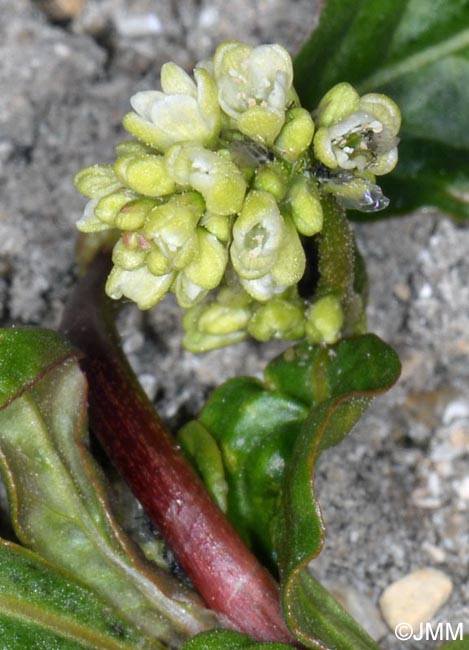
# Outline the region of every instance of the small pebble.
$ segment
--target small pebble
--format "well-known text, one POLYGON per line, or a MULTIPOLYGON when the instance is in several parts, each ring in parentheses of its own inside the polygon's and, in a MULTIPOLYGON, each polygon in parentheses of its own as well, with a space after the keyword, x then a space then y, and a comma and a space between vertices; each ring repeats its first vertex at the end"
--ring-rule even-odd
POLYGON ((84 7, 86 0, 40 0, 39 6, 44 13, 51 19, 55 21, 61 21, 73 19, 80 14, 84 7))
POLYGON ((382 615, 390 629, 394 630, 399 623, 407 623, 413 627, 429 622, 448 599, 452 591, 453 586, 451 580, 442 571, 429 567, 421 569, 409 574, 387 587, 380 598, 379 604, 382 615))

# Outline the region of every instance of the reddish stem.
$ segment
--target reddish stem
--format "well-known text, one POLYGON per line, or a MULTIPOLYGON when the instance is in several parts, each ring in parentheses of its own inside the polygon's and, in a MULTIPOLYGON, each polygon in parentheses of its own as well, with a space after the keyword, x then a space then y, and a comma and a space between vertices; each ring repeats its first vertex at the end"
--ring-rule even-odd
POLYGON ((261 641, 296 643, 282 618, 278 587, 273 578, 248 549, 232 526, 207 493, 203 484, 180 452, 173 438, 159 419, 153 406, 143 391, 120 348, 111 307, 104 293, 104 283, 110 264, 108 255, 99 254, 79 284, 66 309, 61 330, 84 353, 83 368, 88 378, 90 424, 113 462, 160 531, 195 586, 210 608, 225 615, 237 629, 261 641))

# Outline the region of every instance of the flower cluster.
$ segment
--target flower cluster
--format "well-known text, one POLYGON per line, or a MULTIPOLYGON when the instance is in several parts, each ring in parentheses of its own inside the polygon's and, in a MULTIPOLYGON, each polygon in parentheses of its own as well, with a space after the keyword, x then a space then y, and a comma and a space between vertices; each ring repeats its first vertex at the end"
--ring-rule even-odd
POLYGON ((114 234, 113 265, 105 290, 113 298, 128 297, 144 309, 154 306, 170 290, 185 310, 186 346, 193 350, 204 350, 241 340, 249 334, 262 341, 274 337, 332 342, 339 336, 343 321, 340 303, 332 294, 309 304, 299 297, 297 286, 304 274, 306 261, 302 240, 320 234, 323 224, 322 195, 333 194, 343 205, 372 211, 386 206, 386 199, 375 182, 375 175, 385 174, 395 166, 399 111, 389 98, 373 93, 362 97, 348 84, 339 84, 326 94, 313 115, 301 107, 293 85, 293 69, 289 54, 279 45, 251 46, 235 41, 220 44, 212 59, 199 62, 192 77, 174 63, 166 63, 161 70, 161 91, 141 91, 131 98, 132 111, 124 117, 124 128, 137 139, 122 143, 116 148, 117 158, 113 165, 96 165, 83 169, 75 178, 76 187, 90 199, 77 228, 86 233, 109 231, 114 234))

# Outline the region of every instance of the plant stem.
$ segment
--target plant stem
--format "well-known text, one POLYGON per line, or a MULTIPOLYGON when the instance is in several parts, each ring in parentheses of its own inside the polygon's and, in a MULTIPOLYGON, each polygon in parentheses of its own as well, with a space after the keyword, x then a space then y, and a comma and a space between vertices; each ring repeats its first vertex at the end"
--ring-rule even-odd
POLYGON ((112 306, 104 293, 104 282, 111 265, 108 254, 99 253, 76 289, 65 311, 61 330, 85 355, 82 365, 89 383, 89 407, 90 425, 111 459, 131 488, 209 607, 225 616, 235 628, 261 641, 296 643, 282 618, 278 587, 273 578, 247 548, 225 516, 214 503, 200 480, 179 450, 172 436, 159 419, 153 406, 140 386, 119 345, 112 306))

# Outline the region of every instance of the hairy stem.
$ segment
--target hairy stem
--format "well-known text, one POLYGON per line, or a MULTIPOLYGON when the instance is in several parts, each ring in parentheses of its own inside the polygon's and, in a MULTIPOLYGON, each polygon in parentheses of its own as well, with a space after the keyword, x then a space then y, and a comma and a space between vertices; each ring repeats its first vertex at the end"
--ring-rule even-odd
POLYGON ((247 548, 234 529, 209 496, 200 480, 180 452, 172 436, 159 419, 153 406, 143 391, 121 350, 115 326, 112 306, 104 294, 104 282, 110 267, 109 257, 104 253, 97 256, 76 289, 66 309, 61 330, 85 354, 83 365, 89 384, 89 409, 91 426, 112 460, 162 534, 178 560, 209 607, 223 615, 233 627, 259 640, 295 643, 286 626, 281 613, 278 587, 272 577, 247 548))

